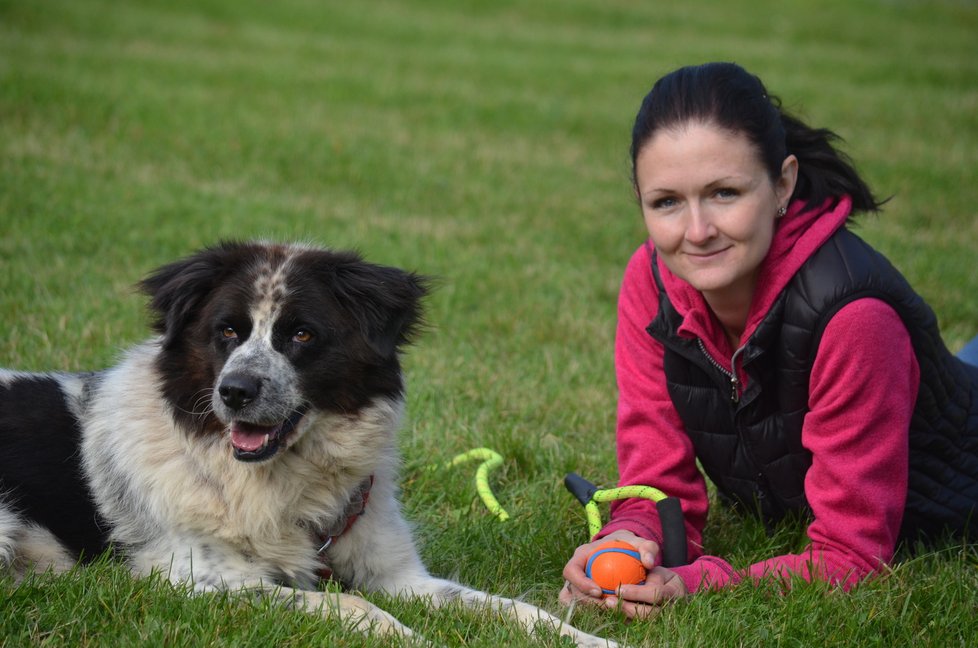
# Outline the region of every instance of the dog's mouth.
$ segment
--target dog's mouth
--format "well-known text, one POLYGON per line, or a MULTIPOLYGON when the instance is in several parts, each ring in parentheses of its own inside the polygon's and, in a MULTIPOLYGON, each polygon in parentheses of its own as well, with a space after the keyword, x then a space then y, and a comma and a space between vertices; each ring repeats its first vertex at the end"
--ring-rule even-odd
POLYGON ((274 456, 283 446, 288 437, 292 434, 305 414, 305 409, 295 411, 290 417, 280 423, 269 426, 239 421, 235 421, 231 423, 230 437, 235 459, 247 462, 255 462, 267 460, 274 456))

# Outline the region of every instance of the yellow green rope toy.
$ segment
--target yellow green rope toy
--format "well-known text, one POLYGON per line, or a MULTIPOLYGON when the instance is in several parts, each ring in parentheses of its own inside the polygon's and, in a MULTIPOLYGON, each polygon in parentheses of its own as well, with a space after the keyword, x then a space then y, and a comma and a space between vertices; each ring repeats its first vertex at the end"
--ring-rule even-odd
POLYGON ((589 502, 585 506, 586 515, 589 532, 591 536, 596 535, 602 527, 602 518, 597 504, 632 498, 642 498, 657 502, 664 500, 667 496, 664 492, 651 486, 639 485, 633 485, 608 489, 601 489, 594 491, 589 502))
POLYGON ((684 518, 679 500, 669 496, 659 489, 646 485, 635 485, 606 489, 602 489, 575 473, 569 473, 564 480, 565 486, 585 508, 589 534, 592 538, 603 528, 598 503, 605 503, 623 499, 640 498, 653 501, 659 513, 662 530, 662 564, 667 567, 687 564, 687 546, 684 518))
POLYGON ((458 455, 445 465, 446 468, 453 467, 471 460, 478 460, 482 461, 476 472, 475 479, 476 489, 478 494, 489 511, 501 521, 507 521, 510 516, 495 497, 490 487, 488 477, 489 471, 503 465, 503 456, 488 448, 480 447, 458 455))

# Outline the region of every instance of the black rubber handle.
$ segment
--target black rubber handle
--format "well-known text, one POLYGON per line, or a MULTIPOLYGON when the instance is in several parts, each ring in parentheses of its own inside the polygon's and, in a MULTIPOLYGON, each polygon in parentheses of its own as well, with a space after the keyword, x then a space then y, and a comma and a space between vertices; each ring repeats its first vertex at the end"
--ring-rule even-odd
POLYGON ((578 499, 581 504, 586 506, 591 500, 594 494, 598 489, 596 485, 590 482, 576 473, 571 472, 567 474, 564 480, 565 487, 578 499))
POLYGON ((687 552, 687 540, 684 519, 679 499, 674 497, 667 497, 655 503, 659 514, 663 534, 662 561, 662 567, 674 567, 687 564, 688 559, 687 552))

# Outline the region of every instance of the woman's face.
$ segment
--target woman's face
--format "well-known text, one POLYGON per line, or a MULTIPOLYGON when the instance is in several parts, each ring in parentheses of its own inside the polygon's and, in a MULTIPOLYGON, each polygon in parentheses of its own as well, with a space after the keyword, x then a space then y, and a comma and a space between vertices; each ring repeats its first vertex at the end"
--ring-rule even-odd
POLYGON ((712 306, 716 300, 747 306, 753 294, 759 267, 771 246, 778 209, 786 205, 794 188, 798 161, 791 155, 783 162, 781 178, 773 182, 762 163, 759 153, 743 134, 718 128, 714 125, 693 122, 674 129, 659 130, 640 150, 635 163, 636 188, 646 226, 656 250, 670 270, 702 293, 712 306))

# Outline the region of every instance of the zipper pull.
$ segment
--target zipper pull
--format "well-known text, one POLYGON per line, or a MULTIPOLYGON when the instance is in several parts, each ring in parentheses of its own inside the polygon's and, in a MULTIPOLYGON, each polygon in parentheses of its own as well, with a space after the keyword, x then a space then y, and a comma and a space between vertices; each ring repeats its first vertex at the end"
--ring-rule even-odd
POLYGON ((740 383, 736 373, 736 361, 739 354, 743 351, 745 347, 741 347, 736 350, 731 360, 731 366, 734 371, 728 371, 715 360, 707 350, 702 339, 696 338, 697 344, 700 350, 707 360, 713 367, 730 380, 731 386, 731 395, 730 400, 735 405, 739 403, 740 397, 739 391, 740 383))
POLYGON ((737 363, 738 357, 743 352, 746 347, 746 345, 736 349, 731 359, 731 366, 732 370, 730 374, 731 382, 731 402, 735 405, 739 403, 740 397, 740 389, 741 385, 737 373, 737 363))

